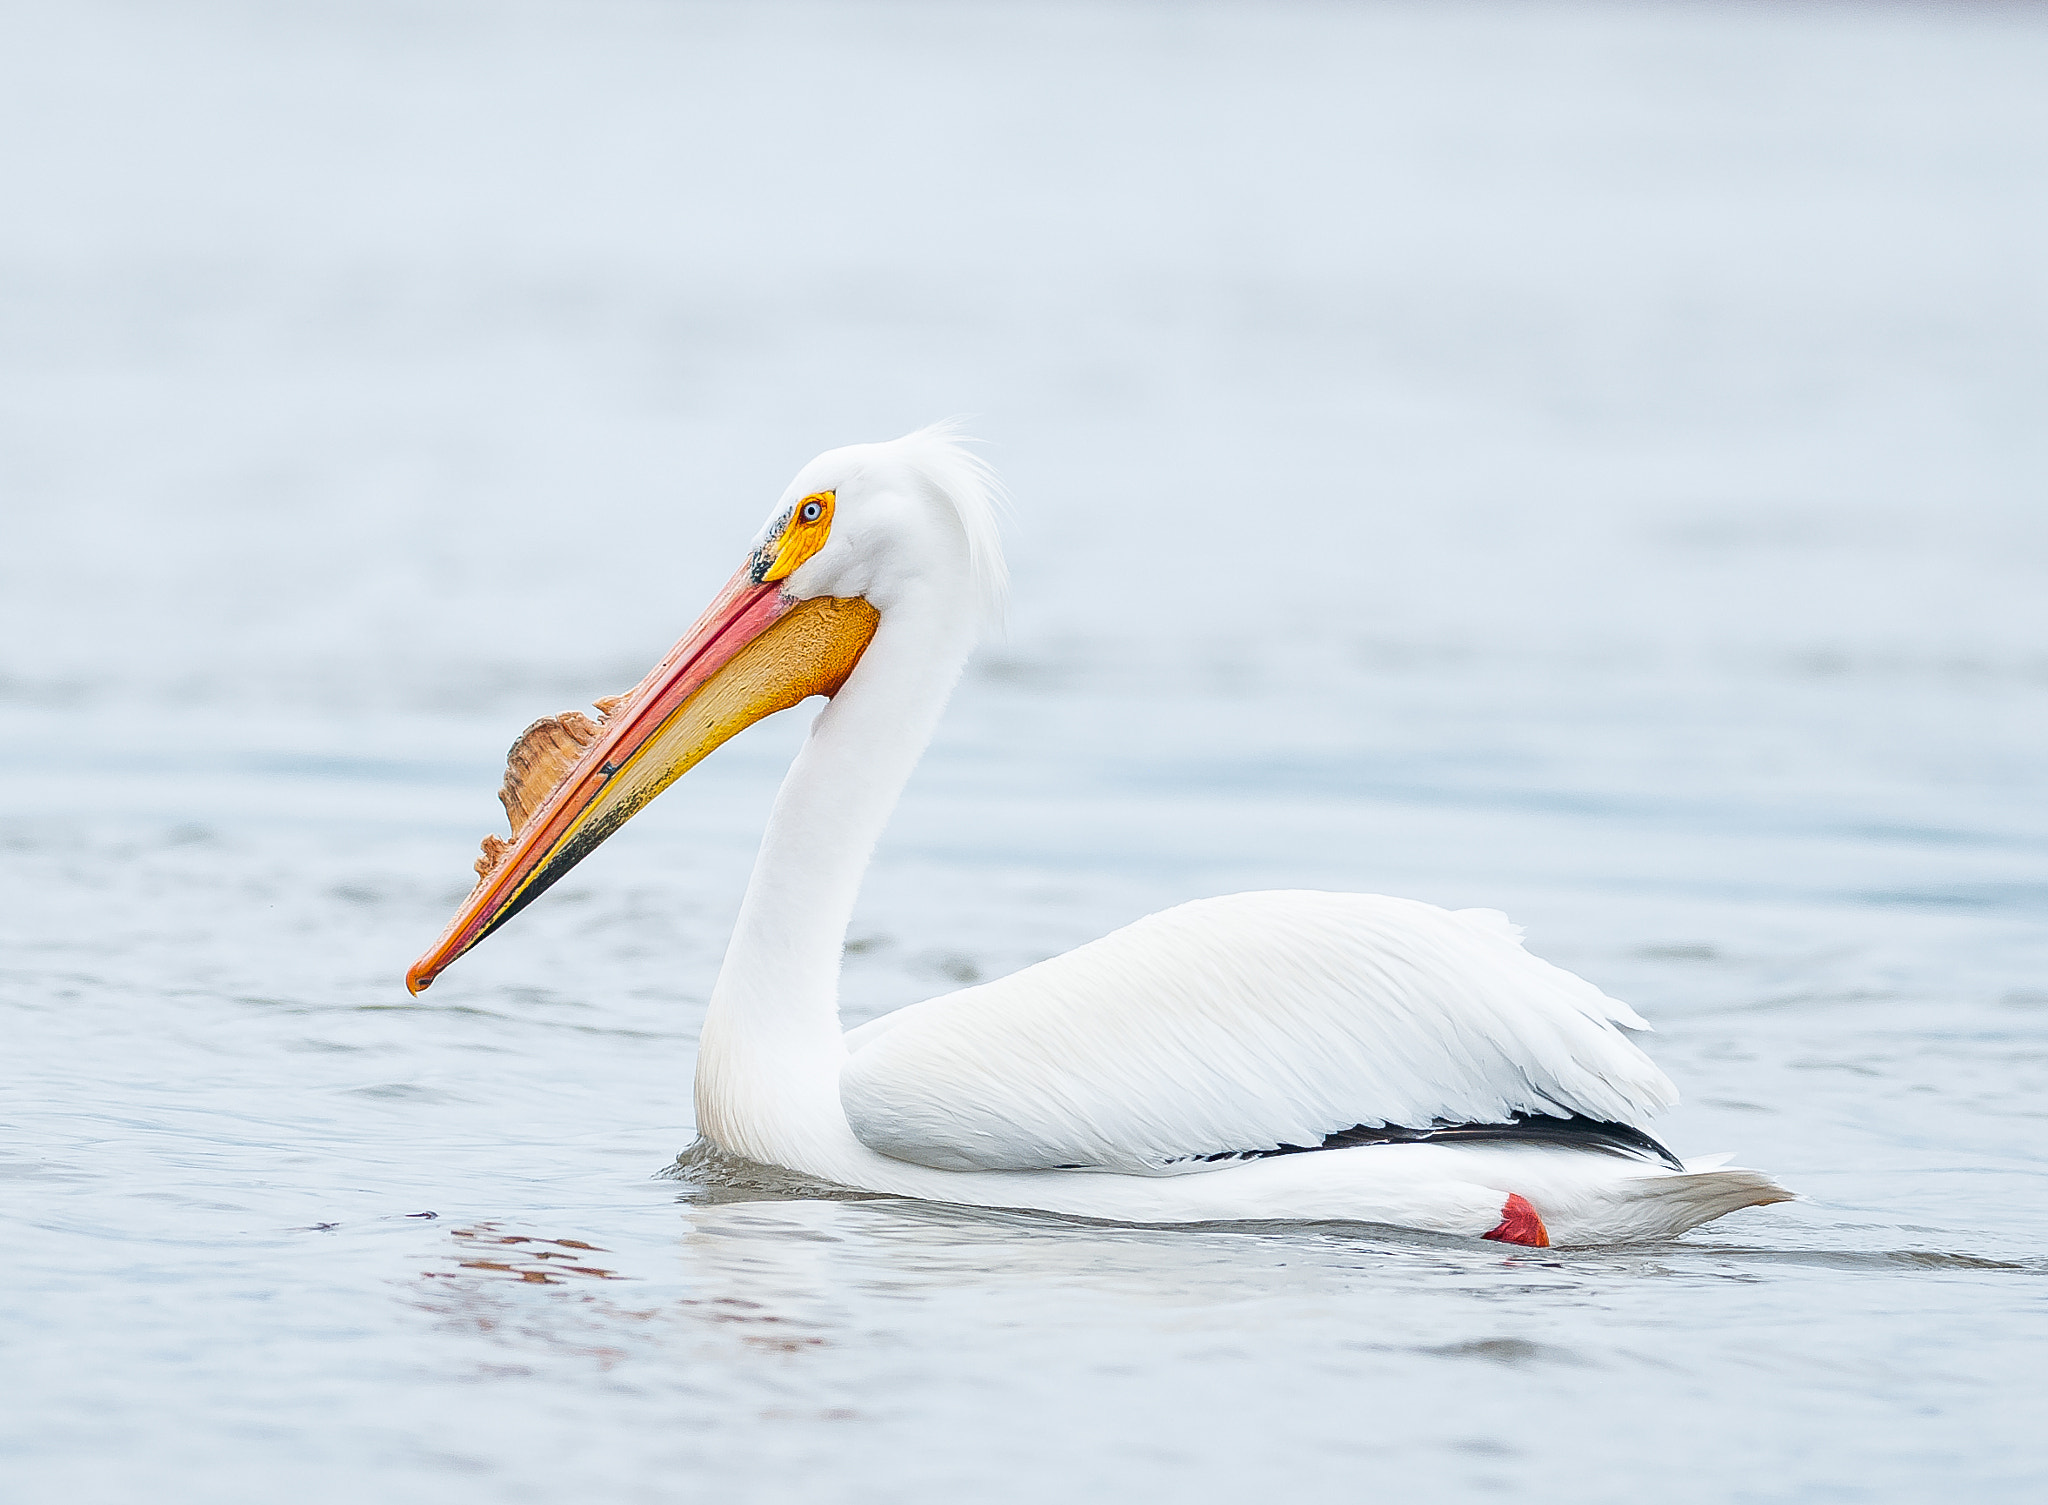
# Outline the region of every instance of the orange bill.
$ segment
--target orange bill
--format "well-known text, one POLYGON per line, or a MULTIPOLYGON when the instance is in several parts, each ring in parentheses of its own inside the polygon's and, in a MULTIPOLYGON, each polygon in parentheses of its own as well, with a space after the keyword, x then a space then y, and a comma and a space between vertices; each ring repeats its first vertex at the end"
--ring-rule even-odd
POLYGON ((513 749, 504 798, 514 829, 510 843, 487 837, 478 882, 433 947, 413 965, 405 980, 411 994, 422 992, 454 960, 488 936, 570 870, 663 789, 743 728, 815 694, 834 695, 864 653, 880 618, 875 608, 860 598, 793 599, 783 595, 778 574, 750 564, 732 578, 691 630, 641 683, 624 697, 597 703, 605 715, 598 721, 572 713, 535 724, 513 749))

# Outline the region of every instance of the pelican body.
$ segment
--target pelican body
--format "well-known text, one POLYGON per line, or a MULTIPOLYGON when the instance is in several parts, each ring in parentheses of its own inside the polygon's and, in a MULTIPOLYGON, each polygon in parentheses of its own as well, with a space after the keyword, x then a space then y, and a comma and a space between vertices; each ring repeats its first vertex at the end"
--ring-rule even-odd
POLYGON ((824 453, 797 475, 732 580, 673 651, 631 692, 535 724, 512 750, 504 794, 512 838, 486 837, 475 889, 406 981, 413 992, 516 914, 666 786, 751 722, 816 694, 828 697, 779 791, 702 1030, 695 1091, 698 1132, 724 1153, 875 1193, 1156 1224, 1282 1219, 1352 1221, 1540 1246, 1667 1238, 1735 1209, 1788 1198, 1766 1175, 1673 1155, 1641 1127, 1678 1094, 1630 1036, 1649 1027, 1631 1008, 1529 953, 1504 915, 1364 894, 1255 892, 1186 903, 1000 980, 936 997, 843 1032, 836 999, 845 934, 871 852, 1005 586, 992 475, 947 429, 824 453))

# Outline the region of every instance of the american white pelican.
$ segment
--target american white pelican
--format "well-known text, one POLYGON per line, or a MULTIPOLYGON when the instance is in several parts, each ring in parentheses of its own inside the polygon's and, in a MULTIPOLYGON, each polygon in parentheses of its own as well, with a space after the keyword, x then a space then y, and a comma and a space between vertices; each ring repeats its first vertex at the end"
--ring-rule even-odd
POLYGON ((1631 1008, 1527 952, 1503 915, 1392 898, 1323 892, 1268 892, 1195 900, 997 981, 937 997, 842 1033, 836 991, 846 929, 871 851, 1005 585, 990 472, 942 427, 821 455, 798 474, 737 572, 682 641, 632 692, 535 724, 512 750, 503 794, 513 839, 485 838, 476 888, 406 981, 414 993, 556 881, 661 790, 746 725, 815 694, 829 697, 780 789, 703 1027, 695 1094, 699 1132, 724 1152, 855 1188, 927 1199, 1152 1223, 1276 1219, 1366 1222, 1534 1245, 1665 1238, 1736 1209, 1788 1198, 1766 1175, 1709 1161, 1681 1162, 1639 1127, 1677 1093, 1626 1032, 1648 1028, 1631 1008))

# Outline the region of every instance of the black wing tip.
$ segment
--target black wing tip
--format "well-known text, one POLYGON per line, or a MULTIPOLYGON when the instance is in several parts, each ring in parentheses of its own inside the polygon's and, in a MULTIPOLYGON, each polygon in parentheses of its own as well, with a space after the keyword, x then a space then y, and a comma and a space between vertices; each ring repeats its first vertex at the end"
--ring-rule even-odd
POLYGON ((1266 1158, 1273 1156, 1378 1145, 1422 1143, 1540 1143, 1655 1162, 1681 1172, 1685 1165, 1671 1150, 1642 1130, 1620 1122, 1595 1120, 1583 1115, 1566 1116, 1517 1113, 1504 1122, 1455 1124, 1438 1122, 1421 1129, 1395 1125, 1358 1125, 1332 1133, 1315 1145, 1282 1145, 1273 1148, 1225 1152, 1197 1157, 1207 1161, 1266 1158))

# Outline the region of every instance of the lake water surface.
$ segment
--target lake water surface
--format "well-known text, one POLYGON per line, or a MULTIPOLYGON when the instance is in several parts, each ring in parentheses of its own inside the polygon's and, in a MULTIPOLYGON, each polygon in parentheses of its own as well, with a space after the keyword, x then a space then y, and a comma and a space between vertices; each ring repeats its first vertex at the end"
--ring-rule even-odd
POLYGON ((72 1502, 1277 1499, 2034 1500, 2048 1466, 2048 588, 2048 11, 2016 7, 414 4, 142 4, 0 5, 0 472, 0 1235, 0 1470, 10 1498, 72 1502), (810 713, 800 707, 731 744, 418 1001, 400 978, 467 889, 508 741, 530 719, 630 685, 687 624, 811 452, 971 412, 1014 493, 1012 618, 977 660, 876 861, 846 957, 849 1021, 1040 959, 1181 898, 1275 885, 1344 888, 1506 909, 1541 953, 1639 1006, 1686 1101, 1658 1129, 1683 1154, 1730 1150, 1803 1194, 1654 1247, 1531 1252, 1354 1226, 1155 1231, 829 1195, 683 1170, 695 1035, 772 792, 810 713))

